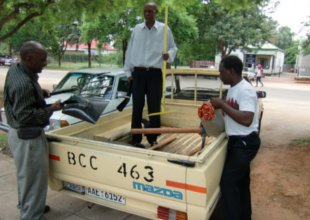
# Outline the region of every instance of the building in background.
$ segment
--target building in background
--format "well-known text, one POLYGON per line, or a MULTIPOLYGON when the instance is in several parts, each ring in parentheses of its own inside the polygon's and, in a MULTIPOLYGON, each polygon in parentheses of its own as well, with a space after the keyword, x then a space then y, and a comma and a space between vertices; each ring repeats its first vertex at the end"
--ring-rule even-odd
POLYGON ((296 75, 297 78, 308 77, 310 77, 310 54, 308 55, 303 55, 302 53, 298 55, 296 59, 295 70, 297 74, 296 75))
MULTIPOLYGON (((99 48, 98 50, 97 41, 95 40, 94 39, 91 43, 91 55, 104 55, 114 53, 118 52, 117 51, 117 49, 110 45, 105 43, 102 45, 101 49, 99 48)), ((71 45, 69 43, 66 50, 66 53, 79 53, 88 54, 88 44, 86 43, 80 43, 78 45, 76 44, 71 45)))
MULTIPOLYGON (((258 65, 256 64, 260 64, 263 66, 264 72, 267 75, 271 75, 278 74, 282 73, 283 70, 284 60, 285 55, 283 50, 274 45, 270 43, 265 43, 260 47, 248 46, 247 49, 237 49, 234 51, 232 51, 231 55, 235 55, 239 57, 243 62, 245 67, 249 69, 253 69, 258 65)), ((216 55, 215 60, 215 65, 217 69, 218 67, 221 59, 221 55, 220 53, 216 55)))

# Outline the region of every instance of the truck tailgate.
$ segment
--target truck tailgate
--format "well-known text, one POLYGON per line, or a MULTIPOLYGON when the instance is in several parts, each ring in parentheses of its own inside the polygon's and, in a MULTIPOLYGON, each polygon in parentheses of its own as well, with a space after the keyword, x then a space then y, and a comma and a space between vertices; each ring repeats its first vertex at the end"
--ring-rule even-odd
POLYGON ((168 162, 167 157, 169 157, 168 153, 158 152, 155 154, 147 154, 146 150, 123 146, 109 143, 106 147, 105 143, 76 141, 73 139, 70 141, 54 142, 50 142, 50 187, 55 190, 59 190, 66 191, 72 195, 83 199, 109 207, 125 211, 150 218, 157 218, 157 210, 159 205, 168 208, 181 211, 186 212, 186 167, 168 162))

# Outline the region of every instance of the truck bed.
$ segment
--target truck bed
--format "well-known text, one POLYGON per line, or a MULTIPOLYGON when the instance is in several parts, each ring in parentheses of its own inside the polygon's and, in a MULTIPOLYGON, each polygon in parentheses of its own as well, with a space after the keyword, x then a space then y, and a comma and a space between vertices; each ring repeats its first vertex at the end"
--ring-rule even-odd
MULTIPOLYGON (((190 133, 180 133, 176 134, 166 133, 167 134, 162 134, 157 138, 158 145, 152 146, 147 142, 146 136, 143 136, 142 142, 146 147, 146 149, 150 150, 154 150, 172 153, 185 155, 192 156, 196 154, 201 150, 202 146, 202 138, 200 134, 190 133)), ((112 141, 117 143, 124 144, 130 146, 131 135, 130 134, 130 123, 128 123, 123 126, 119 127, 113 131, 105 132, 94 135, 94 140, 103 141, 112 141)), ((204 147, 210 144, 216 138, 208 136, 206 140, 204 147)), ((167 126, 162 128, 168 128, 167 126)))
MULTIPOLYGON (((131 109, 128 109, 123 112, 112 113, 103 117, 94 125, 85 122, 52 132, 54 134, 64 136, 74 137, 93 140, 101 142, 120 144, 121 145, 130 146, 131 134, 130 135, 131 125, 131 109)), ((168 133, 159 135, 157 142, 159 143, 152 148, 148 143, 144 134, 142 142, 145 145, 147 150, 152 150, 182 155, 191 156, 199 154, 199 153, 202 148, 202 138, 200 134, 196 133, 168 133)), ((192 102, 184 103, 183 99, 182 104, 178 103, 174 105, 172 104, 166 106, 166 111, 171 113, 164 114, 161 116, 162 128, 199 128, 200 124, 200 120, 197 115, 196 110, 200 103, 193 104, 192 102), (184 116, 186 113, 186 119, 184 116)), ((203 148, 206 148, 216 139, 218 135, 222 133, 222 129, 217 126, 215 122, 208 122, 207 133, 205 144, 203 148)), ((148 118, 145 110, 144 114, 144 118, 148 118)))

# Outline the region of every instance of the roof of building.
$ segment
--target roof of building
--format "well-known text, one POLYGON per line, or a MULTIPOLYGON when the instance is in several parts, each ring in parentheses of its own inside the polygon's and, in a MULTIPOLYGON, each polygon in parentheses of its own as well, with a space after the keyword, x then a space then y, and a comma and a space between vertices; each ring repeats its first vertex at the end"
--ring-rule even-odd
POLYGON ((255 50, 278 50, 283 51, 282 49, 268 42, 265 43, 259 47, 257 46, 249 45, 248 48, 255 50))

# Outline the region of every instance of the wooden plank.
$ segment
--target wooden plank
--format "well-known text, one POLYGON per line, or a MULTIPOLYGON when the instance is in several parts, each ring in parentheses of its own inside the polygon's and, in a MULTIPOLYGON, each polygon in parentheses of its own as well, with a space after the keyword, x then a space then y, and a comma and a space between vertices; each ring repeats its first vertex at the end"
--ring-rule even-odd
POLYGON ((130 133, 133 134, 154 134, 171 133, 200 133, 201 131, 201 129, 199 128, 143 128, 139 129, 131 129, 130 133))
POLYGON ((166 139, 162 140, 157 144, 147 149, 154 150, 155 150, 163 147, 168 144, 169 144, 175 140, 176 140, 177 137, 175 136, 171 136, 173 137, 164 138, 166 139))
POLYGON ((100 133, 95 134, 94 136, 94 140, 109 141, 113 141, 119 139, 119 138, 128 134, 129 134, 131 128, 131 124, 129 123, 127 123, 123 125, 110 130, 100 133))

